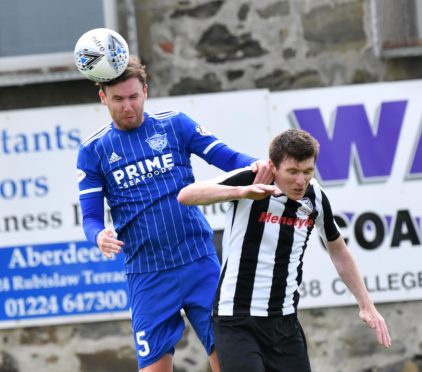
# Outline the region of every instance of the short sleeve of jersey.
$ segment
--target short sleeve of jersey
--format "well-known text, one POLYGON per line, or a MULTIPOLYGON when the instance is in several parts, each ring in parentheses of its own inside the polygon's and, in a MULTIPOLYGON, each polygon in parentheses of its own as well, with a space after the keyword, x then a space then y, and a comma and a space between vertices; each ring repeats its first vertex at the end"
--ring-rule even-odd
POLYGON ((318 217, 316 223, 317 227, 322 238, 327 241, 333 241, 337 239, 340 235, 338 227, 335 221, 331 206, 329 200, 324 191, 320 189, 321 195, 322 213, 318 217))
POLYGON ((79 189, 79 193, 80 199, 88 198, 94 196, 103 195, 103 181, 99 171, 98 157, 93 152, 94 147, 87 145, 81 144, 79 149, 77 161, 77 166, 79 189))
POLYGON ((252 172, 249 167, 245 167, 247 168, 238 169, 230 172, 224 175, 219 179, 218 178, 217 183, 228 186, 245 186, 253 184, 256 174, 252 172))

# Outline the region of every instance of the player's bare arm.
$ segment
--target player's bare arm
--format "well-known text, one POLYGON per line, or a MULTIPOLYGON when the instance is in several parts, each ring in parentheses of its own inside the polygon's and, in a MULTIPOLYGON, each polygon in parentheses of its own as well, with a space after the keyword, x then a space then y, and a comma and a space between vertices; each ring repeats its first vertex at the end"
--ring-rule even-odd
POLYGON ((375 330, 378 343, 386 347, 387 348, 391 346, 391 339, 386 322, 379 312, 377 310, 371 299, 360 274, 354 259, 347 247, 342 237, 341 236, 332 242, 326 242, 326 245, 331 258, 340 277, 352 293, 359 305, 359 315, 362 320, 375 330))
POLYGON ((190 205, 206 205, 218 202, 248 198, 248 199, 259 200, 263 199, 270 195, 278 196, 282 193, 275 185, 256 184, 245 186, 230 186, 222 185, 210 182, 197 182, 182 189, 178 196, 178 200, 181 204, 190 205))

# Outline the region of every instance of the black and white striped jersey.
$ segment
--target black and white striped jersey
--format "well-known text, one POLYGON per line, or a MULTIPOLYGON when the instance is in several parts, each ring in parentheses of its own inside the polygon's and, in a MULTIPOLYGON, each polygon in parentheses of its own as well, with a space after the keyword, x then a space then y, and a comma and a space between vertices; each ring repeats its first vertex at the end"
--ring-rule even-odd
MULTIPOLYGON (((333 216, 329 200, 315 179, 312 180, 304 197, 296 202, 283 195, 276 197, 271 196, 259 201, 248 199, 230 201, 223 239, 222 270, 214 304, 213 314, 221 316, 261 316, 288 315, 296 312, 299 299, 298 288, 302 280, 303 257, 313 228, 316 227, 323 240, 332 241, 338 238, 340 234, 333 216)), ((248 185, 253 183, 255 175, 249 168, 227 173, 218 183, 235 186, 248 185)))

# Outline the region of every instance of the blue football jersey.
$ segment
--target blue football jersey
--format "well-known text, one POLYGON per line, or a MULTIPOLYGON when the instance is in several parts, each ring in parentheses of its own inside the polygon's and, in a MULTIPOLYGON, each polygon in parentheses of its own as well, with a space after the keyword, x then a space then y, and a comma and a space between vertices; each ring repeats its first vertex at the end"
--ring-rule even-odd
POLYGON ((158 271, 182 265, 215 252, 212 242, 212 230, 199 208, 195 206, 185 206, 178 203, 177 195, 181 188, 194 181, 190 158, 191 154, 195 154, 212 164, 217 164, 220 168, 227 170, 250 165, 255 159, 243 154, 223 161, 218 154, 226 152, 227 146, 206 131, 185 114, 171 111, 158 113, 144 113, 144 123, 134 130, 124 131, 118 129, 111 123, 102 128, 87 139, 80 146, 77 163, 79 175, 80 200, 101 196, 106 198, 112 214, 113 223, 119 239, 125 243, 124 248, 126 269, 129 273, 158 271))

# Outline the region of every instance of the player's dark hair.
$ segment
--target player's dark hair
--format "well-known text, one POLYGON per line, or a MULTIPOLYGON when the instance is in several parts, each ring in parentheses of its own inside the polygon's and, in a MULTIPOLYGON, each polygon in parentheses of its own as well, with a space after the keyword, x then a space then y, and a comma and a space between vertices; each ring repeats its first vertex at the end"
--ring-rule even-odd
POLYGON ((113 86, 120 83, 128 80, 134 77, 138 79, 144 86, 147 84, 147 77, 146 68, 140 61, 138 57, 131 55, 129 59, 128 65, 122 74, 116 78, 109 81, 110 82, 105 82, 97 83, 100 89, 104 91, 104 88, 108 86, 113 86))
POLYGON ((316 161, 319 151, 319 144, 317 140, 307 132, 299 129, 288 129, 274 138, 271 143, 269 149, 269 157, 275 166, 278 168, 281 162, 286 158, 290 157, 300 162, 313 157, 316 161))

